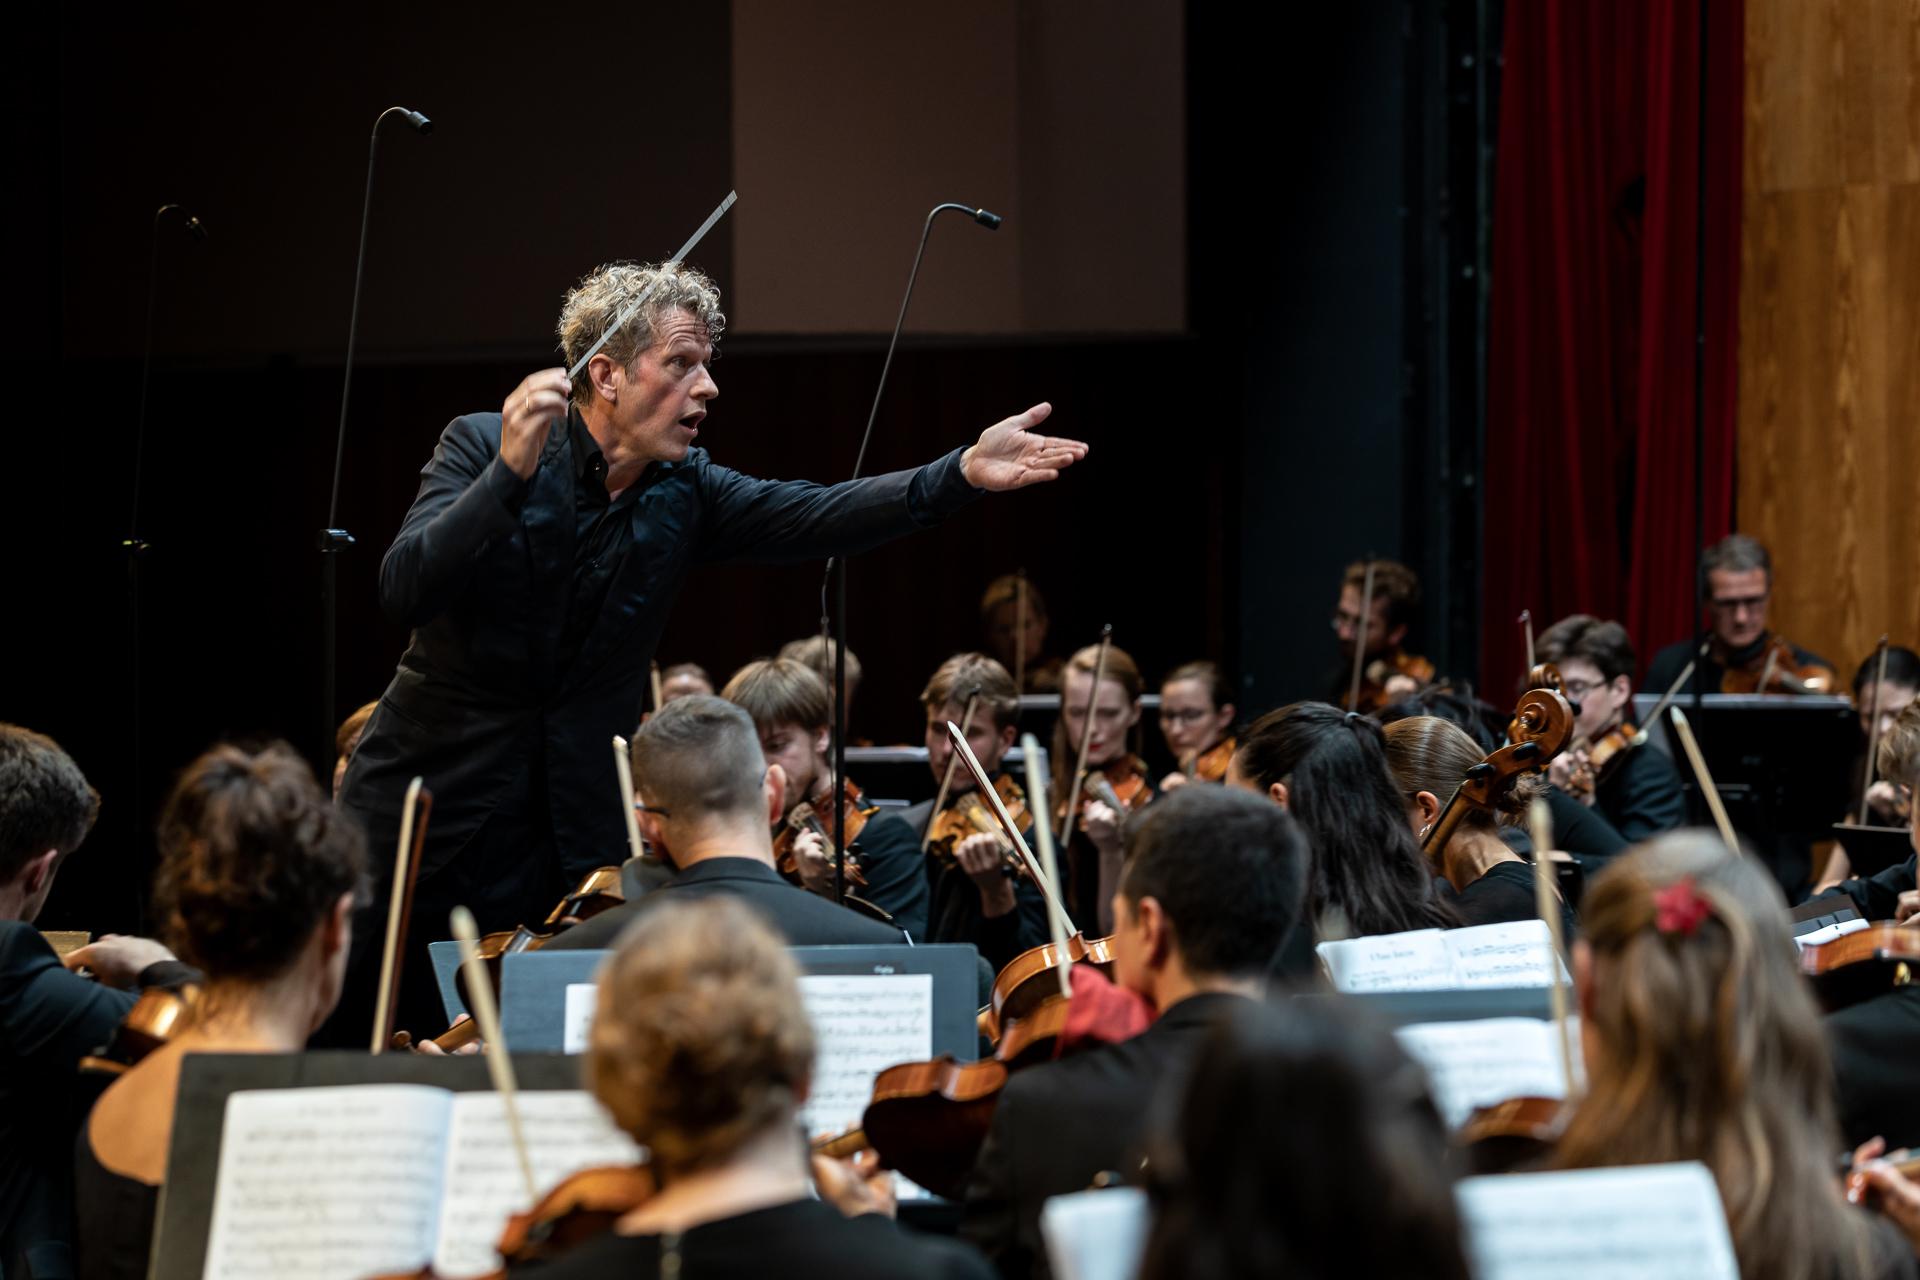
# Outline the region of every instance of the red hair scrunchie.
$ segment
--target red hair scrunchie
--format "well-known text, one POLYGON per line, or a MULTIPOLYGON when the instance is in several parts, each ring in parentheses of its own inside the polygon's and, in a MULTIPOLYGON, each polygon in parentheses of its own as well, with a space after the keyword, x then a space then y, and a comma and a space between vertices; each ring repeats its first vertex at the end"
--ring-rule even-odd
POLYGON ((1664 934, 1692 937, 1711 913, 1711 905, 1699 891, 1692 877, 1686 877, 1652 894, 1656 910, 1656 927, 1664 934))

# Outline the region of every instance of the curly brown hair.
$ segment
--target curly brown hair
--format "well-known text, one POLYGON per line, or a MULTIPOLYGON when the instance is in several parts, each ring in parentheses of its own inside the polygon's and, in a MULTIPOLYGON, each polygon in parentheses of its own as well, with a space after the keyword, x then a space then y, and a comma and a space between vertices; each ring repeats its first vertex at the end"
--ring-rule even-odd
POLYGON ((789 1124, 809 1082, 816 1042, 799 993, 797 970, 783 942, 757 914, 734 898, 716 897, 643 910, 621 937, 604 968, 585 1063, 586 1084, 624 1130, 649 1149, 653 1167, 664 1183, 680 1174, 722 1163, 773 1125, 789 1124))
POLYGON ((367 864, 364 836, 353 820, 330 804, 305 762, 283 741, 254 750, 222 743, 203 754, 184 771, 163 807, 157 834, 161 858, 154 891, 164 933, 177 954, 213 979, 268 980, 286 971, 342 895, 360 888, 367 864))

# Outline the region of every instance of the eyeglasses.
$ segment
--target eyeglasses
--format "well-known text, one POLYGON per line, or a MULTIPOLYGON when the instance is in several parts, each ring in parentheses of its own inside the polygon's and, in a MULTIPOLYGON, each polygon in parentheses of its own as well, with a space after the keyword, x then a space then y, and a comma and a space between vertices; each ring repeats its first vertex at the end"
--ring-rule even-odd
POLYGON ((1196 724, 1210 717, 1215 712, 1199 709, 1171 709, 1162 707, 1157 716, 1162 724, 1186 725, 1196 724))
POLYGON ((636 797, 633 807, 637 813, 649 813, 658 818, 666 819, 672 816, 669 810, 650 806, 636 797))
POLYGON ((1764 592, 1758 595, 1742 597, 1714 598, 1710 601, 1711 606, 1717 613, 1731 614, 1756 610, 1764 606, 1769 598, 1769 593, 1764 592))
POLYGON ((1577 701, 1585 698, 1588 693, 1604 688, 1608 681, 1590 681, 1562 678, 1562 690, 1567 697, 1577 701))

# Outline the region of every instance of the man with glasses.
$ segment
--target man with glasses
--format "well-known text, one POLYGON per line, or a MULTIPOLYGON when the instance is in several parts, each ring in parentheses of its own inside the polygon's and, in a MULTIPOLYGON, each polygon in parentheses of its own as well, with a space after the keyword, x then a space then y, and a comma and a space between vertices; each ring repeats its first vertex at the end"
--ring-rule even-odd
POLYGON ((1636 659, 1628 634, 1622 624, 1578 613, 1556 623, 1540 635, 1536 648, 1538 659, 1558 666, 1567 699, 1577 707, 1573 745, 1549 765, 1549 779, 1568 801, 1583 804, 1627 845, 1685 824, 1686 810, 1680 775, 1670 757, 1656 749, 1634 744, 1620 732, 1631 708, 1636 659))
POLYGON ((640 899, 602 913, 558 936, 547 949, 604 949, 610 947, 636 911, 721 893, 739 898, 761 913, 791 945, 864 945, 902 943, 902 933, 784 881, 775 868, 770 831, 784 812, 788 780, 779 764, 767 764, 753 720, 743 709, 715 696, 695 695, 671 701, 642 724, 631 744, 639 826, 653 851, 676 869, 672 879, 640 899))
POLYGON ((1340 645, 1342 664, 1329 675, 1327 700, 1350 710, 1370 711, 1409 696, 1433 681, 1436 669, 1427 659, 1403 649, 1420 596, 1419 580, 1412 570, 1393 560, 1356 561, 1347 567, 1331 625, 1340 645), (1358 705, 1350 708, 1353 655, 1357 645, 1365 655, 1358 705), (1362 600, 1370 578, 1372 587, 1370 599, 1362 600))
MULTIPOLYGON (((1768 549, 1751 537, 1734 533, 1703 552, 1700 577, 1710 632, 1711 650, 1699 659, 1683 692, 1723 693, 1729 671, 1756 673, 1768 693, 1807 685, 1806 691, 1825 692, 1835 687, 1834 671, 1826 660, 1771 633, 1767 618, 1773 577, 1768 549), (1782 652, 1777 656, 1769 654, 1777 639, 1782 652)), ((1648 670, 1644 691, 1663 694, 1696 656, 1697 640, 1670 645, 1657 654, 1648 670)))

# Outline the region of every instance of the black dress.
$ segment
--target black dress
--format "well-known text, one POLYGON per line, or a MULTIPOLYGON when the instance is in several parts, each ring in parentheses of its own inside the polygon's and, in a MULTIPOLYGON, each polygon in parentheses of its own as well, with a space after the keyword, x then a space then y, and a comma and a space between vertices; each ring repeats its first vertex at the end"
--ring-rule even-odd
POLYGON ((878 1214, 849 1218, 823 1202, 803 1199, 699 1225, 679 1235, 631 1236, 607 1233, 550 1262, 511 1269, 509 1276, 521 1280, 623 1280, 676 1274, 694 1280, 755 1280, 772 1275, 791 1280, 990 1280, 995 1272, 976 1251, 958 1241, 919 1236, 878 1214), (677 1259, 671 1268, 663 1266, 669 1252, 677 1259))
MULTIPOLYGON (((1445 880, 1438 881, 1442 893, 1453 905, 1468 926, 1513 922, 1539 918, 1534 868, 1526 862, 1510 861, 1495 864, 1463 891, 1453 892, 1445 880)), ((1563 937, 1570 940, 1574 937, 1575 917, 1563 900, 1561 906, 1563 937)))
POLYGON ((81 1280, 144 1280, 148 1272, 160 1188, 112 1172, 99 1163, 83 1126, 75 1144, 76 1238, 77 1277, 81 1280))

